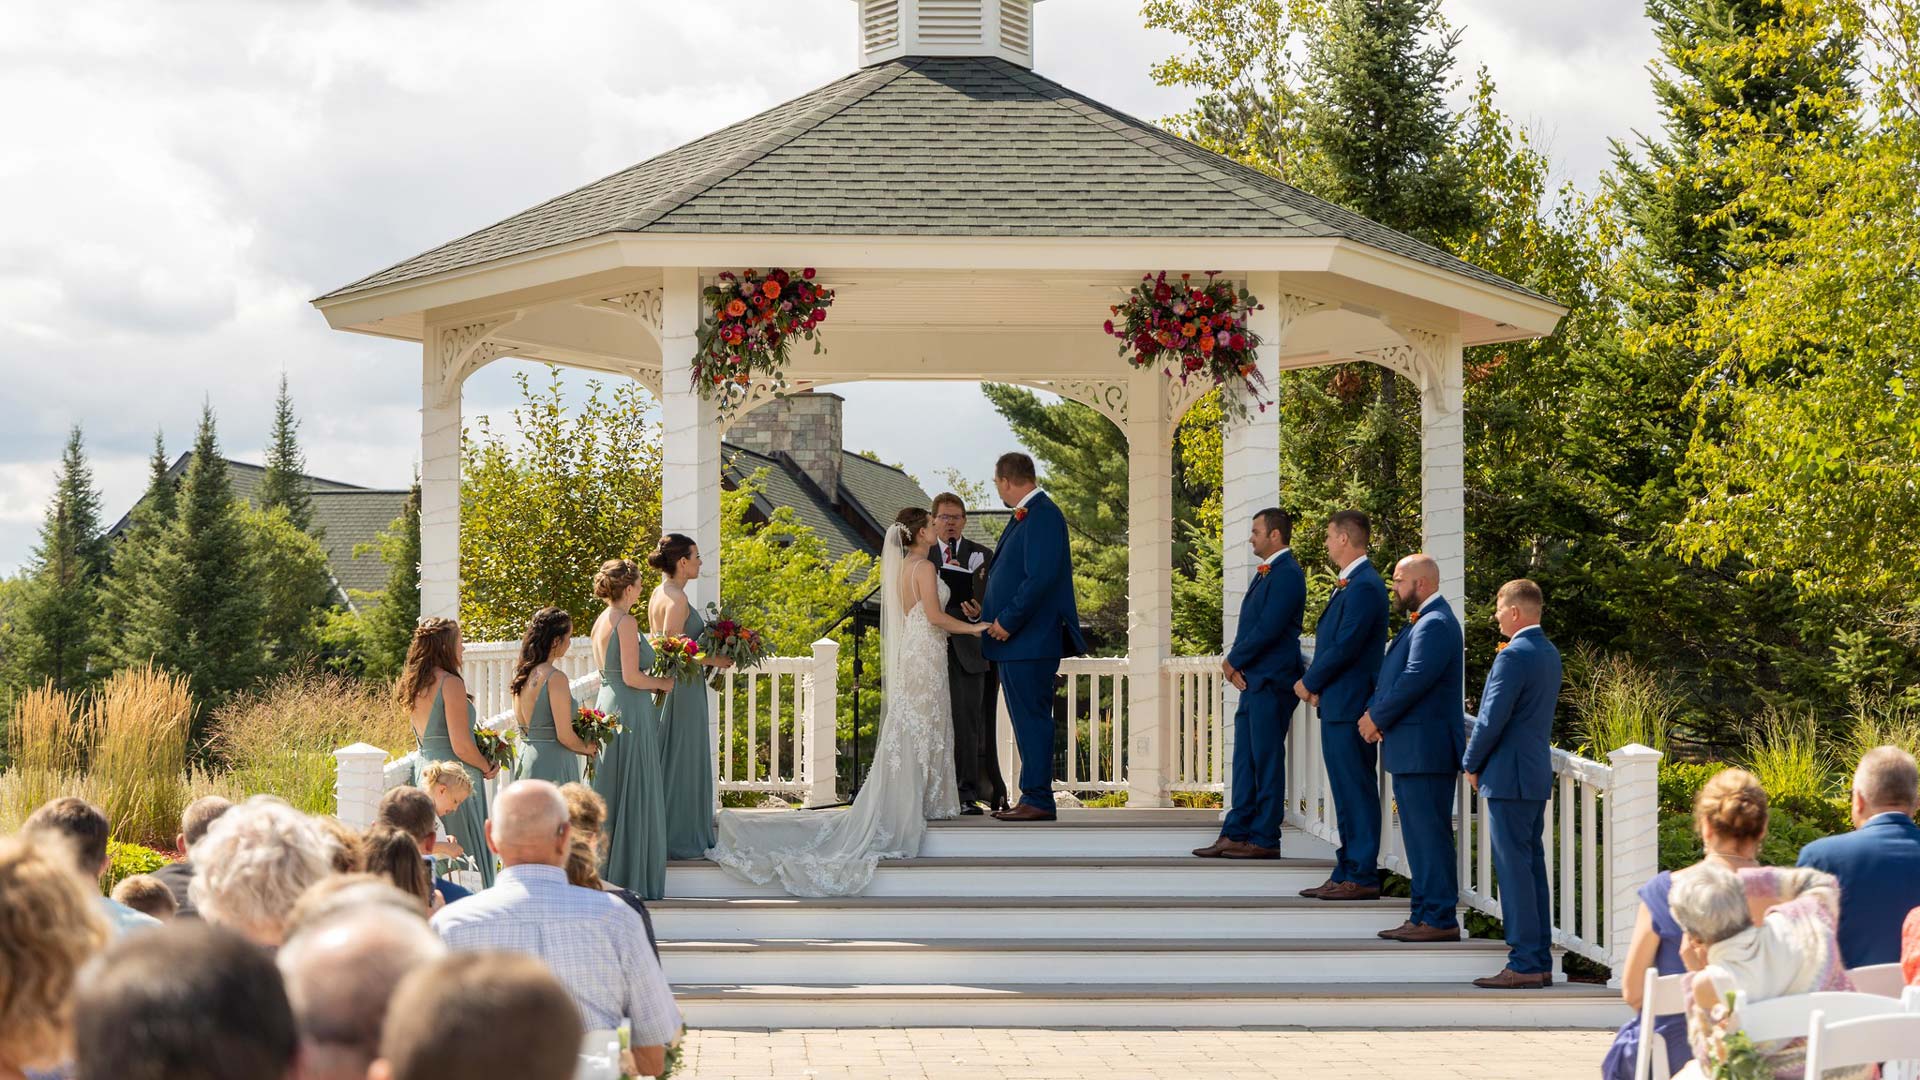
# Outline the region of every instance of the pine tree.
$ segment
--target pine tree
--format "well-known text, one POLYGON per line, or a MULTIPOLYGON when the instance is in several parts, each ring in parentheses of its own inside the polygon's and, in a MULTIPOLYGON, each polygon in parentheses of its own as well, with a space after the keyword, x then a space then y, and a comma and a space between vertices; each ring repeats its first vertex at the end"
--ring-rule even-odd
POLYGON ((266 470, 257 496, 260 510, 284 507, 291 522, 298 528, 319 537, 320 533, 315 528, 311 495, 305 473, 304 456, 297 443, 298 421, 295 417, 286 378, 283 373, 276 402, 274 425, 266 457, 266 470))
POLYGON ((103 581, 109 562, 109 548, 100 523, 98 495, 85 454, 81 429, 76 425, 71 431, 61 459, 54 496, 41 531, 14 639, 16 679, 32 686, 49 681, 58 689, 72 691, 85 688, 104 674, 105 643, 101 633, 101 601, 103 581))
POLYGON ((190 463, 179 493, 178 517, 167 527, 153 550, 147 580, 124 583, 122 587, 138 591, 126 630, 127 652, 187 676, 203 719, 208 709, 246 685, 265 668, 265 603, 256 571, 252 540, 233 494, 225 460, 218 447, 213 410, 204 407, 190 463))
POLYGON ((157 656, 162 642, 175 636, 164 613, 171 611, 166 580, 153 571, 157 557, 178 513, 177 483, 171 475, 162 432, 156 432, 150 463, 149 484, 130 515, 129 526, 114 544, 110 576, 112 584, 105 597, 107 632, 116 666, 139 666, 157 656))

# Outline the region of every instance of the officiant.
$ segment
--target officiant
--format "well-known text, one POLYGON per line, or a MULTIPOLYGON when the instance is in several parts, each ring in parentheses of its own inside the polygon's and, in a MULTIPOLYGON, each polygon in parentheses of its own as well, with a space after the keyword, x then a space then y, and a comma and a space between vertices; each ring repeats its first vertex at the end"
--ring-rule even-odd
MULTIPOLYGON (((991 663, 984 657, 978 636, 948 635, 949 684, 954 732, 955 775, 962 815, 980 815, 983 803, 994 809, 1007 808, 1007 793, 994 740, 998 683, 991 663)), ((933 500, 935 544, 932 556, 951 592, 946 612, 956 618, 978 621, 987 571, 992 559, 992 550, 964 536, 968 516, 962 500, 954 493, 942 493, 933 500)))

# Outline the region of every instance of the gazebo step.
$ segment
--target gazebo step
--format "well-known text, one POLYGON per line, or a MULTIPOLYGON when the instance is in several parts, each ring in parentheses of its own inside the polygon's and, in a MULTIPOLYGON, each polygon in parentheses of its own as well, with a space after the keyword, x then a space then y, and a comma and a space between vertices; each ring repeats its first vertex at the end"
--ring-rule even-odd
POLYGON ((1422 945, 1386 942, 1370 934, 1366 938, 1290 939, 1095 939, 1083 937, 1041 939, 825 940, 790 939, 662 941, 660 957, 669 980, 685 985, 749 981, 775 983, 825 979, 850 984, 996 983, 1021 986, 1082 983, 1212 986, 1263 981, 1283 986, 1299 983, 1460 983, 1500 970, 1507 950, 1503 942, 1478 940, 1422 945))
MULTIPOLYGON (((1284 896, 1326 880, 1332 864, 1324 859, 1286 858, 1263 861, 1204 860, 1188 857, 1013 858, 921 858, 881 861, 865 895, 880 897, 966 897, 995 896, 1030 897, 1103 896, 1284 896)), ((713 863, 702 860, 669 863, 665 893, 669 898, 786 896, 777 883, 759 886, 735 878, 713 863)))
POLYGON ((1030 939, 1058 937, 1140 939, 1365 937, 1403 921, 1408 905, 1404 899, 1331 903, 1286 896, 961 897, 933 898, 864 896, 826 899, 779 897, 666 899, 648 903, 656 929, 662 940, 749 938, 828 938, 849 940, 904 937, 923 939, 970 938, 1030 939))
POLYGON ((690 1025, 697 1027, 1055 1027, 1198 1027, 1299 1026, 1317 1028, 1612 1028, 1630 1016, 1617 992, 1598 986, 1559 983, 1545 990, 1487 991, 1460 984, 1376 983, 1161 985, 1060 984, 1036 987, 1001 983, 897 985, 755 983, 677 984, 675 996, 690 1025))

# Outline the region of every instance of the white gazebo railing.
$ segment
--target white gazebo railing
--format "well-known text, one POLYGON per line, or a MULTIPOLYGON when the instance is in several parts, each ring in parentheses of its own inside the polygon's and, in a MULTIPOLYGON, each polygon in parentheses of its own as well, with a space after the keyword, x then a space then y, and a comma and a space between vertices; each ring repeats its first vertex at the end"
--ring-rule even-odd
MULTIPOLYGON (((1636 745, 1611 752, 1607 764, 1553 750, 1556 784, 1544 823, 1556 946, 1619 970, 1633 928, 1639 887, 1657 871, 1658 752, 1636 745)), ((723 689, 709 692, 718 791, 781 794, 819 807, 836 802, 838 644, 817 641, 810 656, 770 658, 752 672, 725 672, 723 689)), ((1093 796, 1130 790, 1137 727, 1155 720, 1133 714, 1135 664, 1123 658, 1069 658, 1060 665, 1067 718, 1064 761, 1055 789, 1093 796)), ((1225 792, 1231 767, 1229 692, 1219 674, 1220 656, 1171 658, 1159 665, 1161 699, 1166 703, 1160 738, 1145 740, 1167 754, 1159 768, 1168 792, 1225 792)), ((1338 844, 1338 821, 1323 760, 1317 711, 1310 704, 1296 711, 1289 733, 1287 824, 1322 841, 1338 844)), ((1458 878, 1462 905, 1499 917, 1486 801, 1462 780, 1456 798, 1458 878)), ((338 815, 351 826, 369 824, 381 793, 412 778, 413 754, 389 763, 378 748, 359 745, 336 751, 338 815)), ((510 699, 504 696, 513 661, 513 643, 486 643, 467 647, 467 678, 486 726, 498 729, 514 723, 510 699)), ((1391 796, 1390 777, 1382 770, 1378 785, 1384 809, 1380 864, 1403 875, 1409 870, 1391 796)), ((577 699, 591 700, 600 684, 583 637, 563 662, 577 699)), ((1001 766, 1010 781, 1020 765, 1003 702, 1000 711, 1001 766)))

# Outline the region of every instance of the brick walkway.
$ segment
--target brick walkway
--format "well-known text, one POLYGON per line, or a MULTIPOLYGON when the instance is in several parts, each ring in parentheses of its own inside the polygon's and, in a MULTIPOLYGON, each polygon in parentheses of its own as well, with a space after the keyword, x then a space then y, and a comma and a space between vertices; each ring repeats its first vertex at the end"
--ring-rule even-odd
POLYGON ((1592 1031, 1309 1031, 1293 1029, 1253 1030, 1053 1030, 955 1028, 951 1029, 795 1029, 775 1030, 712 1029, 690 1032, 676 1080, 748 1080, 800 1078, 819 1080, 1221 1080, 1419 1077, 1426 1080, 1534 1080, 1539 1077, 1587 1075, 1596 1072, 1613 1033, 1592 1031))

